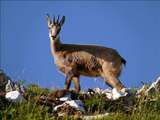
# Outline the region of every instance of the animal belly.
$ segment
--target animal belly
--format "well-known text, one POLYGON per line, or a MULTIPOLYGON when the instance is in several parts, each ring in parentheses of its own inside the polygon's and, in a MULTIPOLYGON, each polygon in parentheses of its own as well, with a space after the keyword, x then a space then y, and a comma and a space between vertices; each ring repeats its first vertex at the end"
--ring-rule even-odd
POLYGON ((87 62, 84 64, 78 64, 77 67, 80 74, 85 76, 96 77, 101 75, 101 73, 102 69, 101 70, 102 67, 101 66, 98 62, 94 62, 91 61, 87 62))
POLYGON ((100 73, 95 71, 91 71, 93 72, 89 71, 85 72, 87 71, 83 72, 85 71, 80 71, 80 74, 86 76, 92 77, 96 77, 100 76, 100 73))
MULTIPOLYGON (((96 70, 80 69, 77 69, 77 73, 80 75, 92 77, 96 77, 100 76, 100 71, 96 70)), ((65 74, 65 71, 66 67, 64 66, 57 66, 59 70, 60 71, 65 74)))

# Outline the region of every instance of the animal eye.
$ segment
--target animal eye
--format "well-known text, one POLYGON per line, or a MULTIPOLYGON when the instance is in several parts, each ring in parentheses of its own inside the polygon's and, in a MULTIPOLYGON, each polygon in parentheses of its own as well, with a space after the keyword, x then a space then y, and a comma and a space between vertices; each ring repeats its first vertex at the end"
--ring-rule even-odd
POLYGON ((62 29, 59 27, 58 30, 59 31, 62 29))
POLYGON ((51 26, 48 26, 48 29, 51 29, 51 26))
POLYGON ((57 31, 57 33, 59 33, 61 28, 60 27, 57 31))

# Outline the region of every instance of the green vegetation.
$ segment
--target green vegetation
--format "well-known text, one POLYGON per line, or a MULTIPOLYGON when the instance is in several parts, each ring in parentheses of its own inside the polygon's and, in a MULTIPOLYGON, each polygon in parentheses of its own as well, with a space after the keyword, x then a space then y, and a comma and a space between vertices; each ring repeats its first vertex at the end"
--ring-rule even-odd
MULTIPOLYGON (((108 120, 160 120, 160 94, 155 94, 152 98, 153 100, 149 99, 151 100, 144 98, 140 98, 135 100, 135 104, 131 110, 129 111, 125 111, 125 109, 118 109, 114 111, 112 111, 112 113, 108 116, 103 119, 108 120)), ((122 108, 122 107, 123 106, 119 107, 122 108)))
MULTIPOLYGON (((146 98, 144 97, 139 98, 131 97, 131 96, 127 98, 127 101, 125 101, 125 98, 120 99, 116 101, 107 101, 106 103, 106 99, 105 96, 101 95, 95 95, 92 97, 83 101, 85 105, 86 113, 90 115, 107 112, 111 113, 106 117, 101 120, 160 120, 160 93, 155 93, 157 94, 153 94, 146 98), (132 107, 126 105, 131 102, 132 103, 132 107)), ((10 103, 1 98, 0 99, 1 106, 0 107, 0 119, 5 120, 44 120, 65 119, 72 119, 76 117, 68 116, 64 118, 60 118, 56 117, 52 111, 49 106, 39 104, 38 100, 40 96, 40 95, 44 95, 49 93, 49 89, 40 88, 39 86, 35 85, 29 85, 25 94, 25 100, 21 103, 10 103)))
POLYGON ((1 108, 0 115, 0 119, 5 120, 36 120, 45 120, 49 119, 49 115, 48 111, 50 109, 46 106, 43 106, 39 104, 38 103, 38 98, 39 98, 41 94, 47 94, 49 91, 50 90, 41 88, 37 85, 29 85, 25 94, 25 96, 26 100, 25 100, 21 103, 11 103, 6 105, 1 108))

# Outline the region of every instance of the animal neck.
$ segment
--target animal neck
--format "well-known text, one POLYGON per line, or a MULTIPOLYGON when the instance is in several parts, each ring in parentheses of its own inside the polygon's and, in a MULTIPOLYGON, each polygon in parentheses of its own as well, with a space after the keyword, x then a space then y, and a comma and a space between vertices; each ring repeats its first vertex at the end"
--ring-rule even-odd
POLYGON ((55 38, 54 39, 51 35, 50 37, 50 41, 51 51, 54 56, 55 54, 60 48, 61 44, 60 37, 58 36, 55 38))

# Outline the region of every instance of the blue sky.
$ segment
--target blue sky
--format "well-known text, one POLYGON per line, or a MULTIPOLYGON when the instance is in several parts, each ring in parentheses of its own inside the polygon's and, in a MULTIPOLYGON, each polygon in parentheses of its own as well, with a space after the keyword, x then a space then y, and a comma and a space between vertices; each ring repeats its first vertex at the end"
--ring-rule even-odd
MULTIPOLYGON (((16 1, 1 1, 0 4, 1 9, 0 26, 1 30, 0 45, 0 68, 4 69, 5 72, 15 80, 22 79, 26 81, 26 83, 35 83, 41 85, 42 87, 59 88, 63 88, 64 84, 64 76, 57 70, 50 52, 50 44, 45 14, 48 13, 56 15, 66 15, 66 20, 61 32, 61 41, 65 43, 86 44, 96 44, 117 49, 121 55, 127 60, 126 66, 123 70, 122 74, 120 78, 125 85, 125 86, 130 87, 140 86, 140 81, 149 82, 155 79, 160 73, 160 13, 160 2, 156 1, 150 2, 152 1, 145 2, 131 1, 93 1, 89 2, 83 1, 58 1, 51 2, 37 1, 24 2, 16 1)), ((95 78, 81 77, 81 85, 82 89, 97 87, 106 88, 106 86, 101 78, 95 78)))

